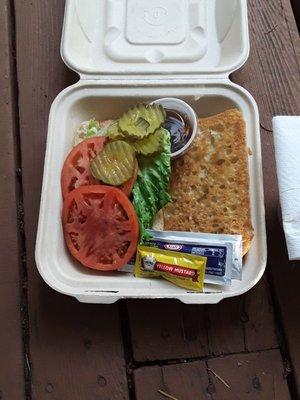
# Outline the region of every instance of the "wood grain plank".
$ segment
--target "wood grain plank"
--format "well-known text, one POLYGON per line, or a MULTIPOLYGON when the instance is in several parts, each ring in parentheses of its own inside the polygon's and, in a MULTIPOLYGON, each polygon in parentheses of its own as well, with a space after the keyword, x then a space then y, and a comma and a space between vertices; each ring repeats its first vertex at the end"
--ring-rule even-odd
POLYGON ((262 352, 234 355, 210 359, 207 363, 208 370, 204 361, 199 361, 162 366, 143 367, 135 370, 134 377, 137 400, 158 400, 163 398, 157 391, 161 390, 179 400, 200 399, 225 400, 266 400, 275 399, 286 400, 290 399, 289 391, 285 377, 280 353, 277 349, 262 352), (208 380, 207 373, 210 375, 208 380))
POLYGON ((179 400, 210 400, 212 399, 209 393, 209 387, 208 374, 206 369, 206 365, 204 361, 197 361, 191 363, 168 365, 170 366, 161 366, 145 367, 135 370, 134 376, 136 395, 136 400, 163 400, 165 397, 157 391, 161 390, 179 400))
POLYGON ((242 317, 243 313, 243 298, 241 297, 223 300, 220 304, 212 305, 208 306, 209 322, 208 334, 210 349, 210 354, 217 355, 241 352, 245 351, 244 329, 242 317))
POLYGON ((130 322, 134 360, 140 362, 147 361, 197 357, 209 354, 207 335, 205 312, 204 307, 198 306, 187 306, 176 301, 127 301, 130 322))
POLYGON ((278 313, 282 322, 290 359, 294 374, 297 392, 300 398, 300 322, 299 318, 300 312, 300 295, 299 291, 300 273, 300 262, 288 262, 288 257, 285 245, 285 238, 282 230, 278 228, 278 212, 276 208, 270 216, 268 227, 269 237, 269 246, 270 250, 269 259, 270 276, 274 289, 279 309, 278 313))
POLYGON ((211 371, 209 373, 215 389, 213 395, 214 400, 280 400, 286 400, 290 399, 290 395, 284 373, 280 352, 277 350, 271 350, 258 353, 245 354, 216 358, 208 361, 208 366, 211 371), (224 380, 229 387, 226 386, 218 377, 224 380))
POLYGON ((278 216, 279 203, 272 130, 272 116, 278 114, 289 115, 300 115, 300 75, 299 71, 300 55, 300 41, 289 0, 272 0, 264 3, 258 0, 248 0, 251 50, 249 59, 243 68, 233 74, 233 80, 248 89, 257 101, 260 111, 261 121, 263 128, 261 133, 265 192, 266 215, 268 238, 268 268, 279 307, 294 373, 298 390, 298 394, 300 398, 300 323, 299 319, 300 309, 300 292, 298 286, 300 279, 300 270, 299 265, 288 262, 284 238, 278 216))
POLYGON ((274 348, 278 347, 273 311, 267 284, 264 280, 245 296, 226 300, 216 305, 210 305, 206 307, 197 306, 189 307, 173 301, 146 302, 132 301, 128 302, 134 358, 138 362, 173 359, 200 357, 207 355, 219 355, 243 352, 247 350, 253 351, 274 348))
POLYGON ((282 0, 282 6, 288 27, 291 39, 298 62, 298 66, 300 62, 300 47, 298 43, 299 39, 300 29, 300 0, 282 0))
POLYGON ((40 290, 35 306, 30 314, 31 320, 30 326, 31 328, 30 343, 32 367, 33 389, 33 399, 41 400, 50 398, 57 399, 99 399, 124 400, 128 399, 123 352, 121 344, 119 319, 116 306, 103 306, 80 304, 74 300, 60 295, 45 287, 40 290))
POLYGON ((218 355, 236 353, 247 351, 255 351, 276 348, 280 345, 277 340, 273 306, 271 302, 268 285, 265 276, 250 292, 243 296, 237 298, 227 299, 219 304, 208 306, 208 313, 209 322, 208 327, 208 336, 211 355, 218 355))
POLYGON ((32 400, 56 399, 73 400, 92 399, 108 399, 121 400, 128 398, 128 394, 118 310, 117 306, 98 306, 80 304, 75 300, 55 293, 43 283, 36 269, 34 258, 34 249, 40 198, 48 115, 51 103, 57 94, 77 78, 66 68, 60 58, 59 49, 64 7, 64 2, 57 0, 49 2, 44 0, 23 1, 15 0, 16 14, 17 61, 19 88, 20 124, 21 139, 27 257, 31 369, 32 375, 32 400))
POLYGON ((244 298, 244 311, 242 317, 244 323, 246 348, 249 351, 255 351, 274 348, 277 348, 279 344, 277 337, 277 331, 274 316, 274 310, 270 296, 269 286, 265 274, 264 276, 254 289, 247 293, 244 298))
POLYGON ((7 399, 16 400, 24 398, 24 376, 21 313, 21 280, 19 264, 19 258, 16 187, 16 163, 14 138, 15 134, 15 100, 13 94, 13 87, 15 78, 13 67, 12 31, 10 5, 9 0, 2 0, 0 4, 0 122, 0 185, 1 189, 0 204, 0 282, 0 399, 7 399))
POLYGON ((299 33, 300 33, 300 0, 291 0, 292 7, 293 11, 294 17, 296 21, 299 33))
MULTIPOLYGON (((258 104, 260 113, 261 122, 264 127, 270 130, 272 129, 271 121, 274 114, 299 114, 300 93, 299 89, 299 58, 297 58, 297 53, 299 56, 299 41, 295 39, 291 40, 290 29, 285 12, 288 7, 288 0, 271 0, 263 3, 258 0, 249 0, 248 5, 249 24, 250 30, 250 42, 251 46, 249 59, 243 67, 232 75, 232 79, 239 84, 247 89, 254 97, 258 104)), ((296 29, 294 24, 292 31, 296 29)), ((262 137, 266 136, 264 131, 262 137)))

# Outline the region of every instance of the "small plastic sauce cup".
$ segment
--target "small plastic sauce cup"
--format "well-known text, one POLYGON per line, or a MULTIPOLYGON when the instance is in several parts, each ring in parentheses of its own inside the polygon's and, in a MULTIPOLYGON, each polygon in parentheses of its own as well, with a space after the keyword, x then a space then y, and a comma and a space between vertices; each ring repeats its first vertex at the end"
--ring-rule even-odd
POLYGON ((185 117, 188 121, 191 127, 191 134, 189 138, 186 143, 184 143, 182 147, 176 151, 171 153, 171 158, 176 158, 184 154, 188 149, 194 140, 197 133, 198 127, 198 119, 196 114, 192 107, 184 101, 176 98, 162 98, 151 102, 155 104, 160 104, 166 109, 174 111, 185 117))

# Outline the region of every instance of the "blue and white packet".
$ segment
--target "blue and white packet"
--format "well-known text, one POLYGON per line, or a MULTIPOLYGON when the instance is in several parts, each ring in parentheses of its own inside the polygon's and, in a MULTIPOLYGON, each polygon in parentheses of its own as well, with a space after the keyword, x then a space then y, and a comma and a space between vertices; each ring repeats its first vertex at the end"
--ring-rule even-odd
MULTIPOLYGON (((197 254, 201 256, 207 257, 207 263, 204 283, 220 285, 230 285, 232 279, 242 280, 242 235, 215 234, 187 232, 161 231, 147 230, 152 237, 146 244, 148 246, 153 246, 161 249, 165 249, 190 254, 197 254)), ((131 272, 134 266, 129 264, 121 269, 125 272, 131 272)))
POLYGON ((224 285, 230 285, 232 279, 242 280, 242 235, 236 235, 200 233, 187 232, 159 231, 150 230, 148 231, 153 238, 147 245, 153 245, 160 248, 192 254, 198 254, 207 257, 207 262, 205 278, 205 283, 224 285))

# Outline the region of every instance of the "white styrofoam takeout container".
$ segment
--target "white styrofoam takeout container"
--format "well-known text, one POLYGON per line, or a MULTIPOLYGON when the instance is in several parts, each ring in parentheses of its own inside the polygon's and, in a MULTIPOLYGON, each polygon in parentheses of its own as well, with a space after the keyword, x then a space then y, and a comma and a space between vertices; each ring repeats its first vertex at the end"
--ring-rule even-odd
POLYGON ((61 50, 62 58, 68 66, 79 74, 80 81, 61 92, 54 101, 50 112, 39 222, 36 246, 36 260, 39 271, 46 282, 57 291, 76 297, 80 302, 99 303, 112 303, 121 298, 176 298, 185 303, 216 303, 225 298, 239 295, 247 291, 259 281, 266 267, 266 241, 259 120, 256 103, 248 92, 229 80, 229 74, 240 67, 248 58, 249 46, 246 0, 67 0, 66 5, 61 50), (176 97, 182 99, 192 106, 199 117, 212 115, 233 107, 240 108, 246 121, 247 143, 253 153, 249 159, 251 212, 255 235, 251 248, 244 261, 242 282, 234 281, 231 287, 217 288, 206 284, 204 293, 189 292, 161 280, 151 280, 137 279, 126 273, 102 273, 84 268, 71 258, 64 243, 61 219, 62 199, 60 189, 60 175, 64 160, 72 146, 73 132, 80 122, 95 117, 100 120, 116 118, 131 105, 141 101, 151 101, 164 97, 176 97))

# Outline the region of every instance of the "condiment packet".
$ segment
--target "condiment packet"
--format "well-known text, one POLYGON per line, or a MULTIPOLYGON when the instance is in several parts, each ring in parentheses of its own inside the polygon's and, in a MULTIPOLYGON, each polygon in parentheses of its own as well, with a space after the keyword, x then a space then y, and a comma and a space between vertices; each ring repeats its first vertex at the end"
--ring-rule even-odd
POLYGON ((207 262, 204 282, 219 285, 230 285, 232 279, 242 280, 242 235, 236 235, 200 233, 186 232, 162 231, 147 230, 153 238, 146 245, 154 246, 160 249, 165 249, 207 257, 207 262))
POLYGON ((155 247, 147 246, 138 246, 134 271, 134 275, 139 278, 163 278, 178 286, 182 287, 186 289, 200 292, 203 291, 205 270, 206 266, 207 258, 198 255, 188 254, 167 250, 163 250, 155 247))
MULTIPOLYGON (((230 285, 233 279, 238 280, 242 280, 242 235, 198 233, 186 232, 162 231, 148 230, 153 239, 146 244, 161 249, 165 249, 203 256, 207 257, 207 263, 204 282, 217 285, 230 285)), ((134 268, 134 258, 128 264, 122 267, 119 271, 132 273, 134 268)))

